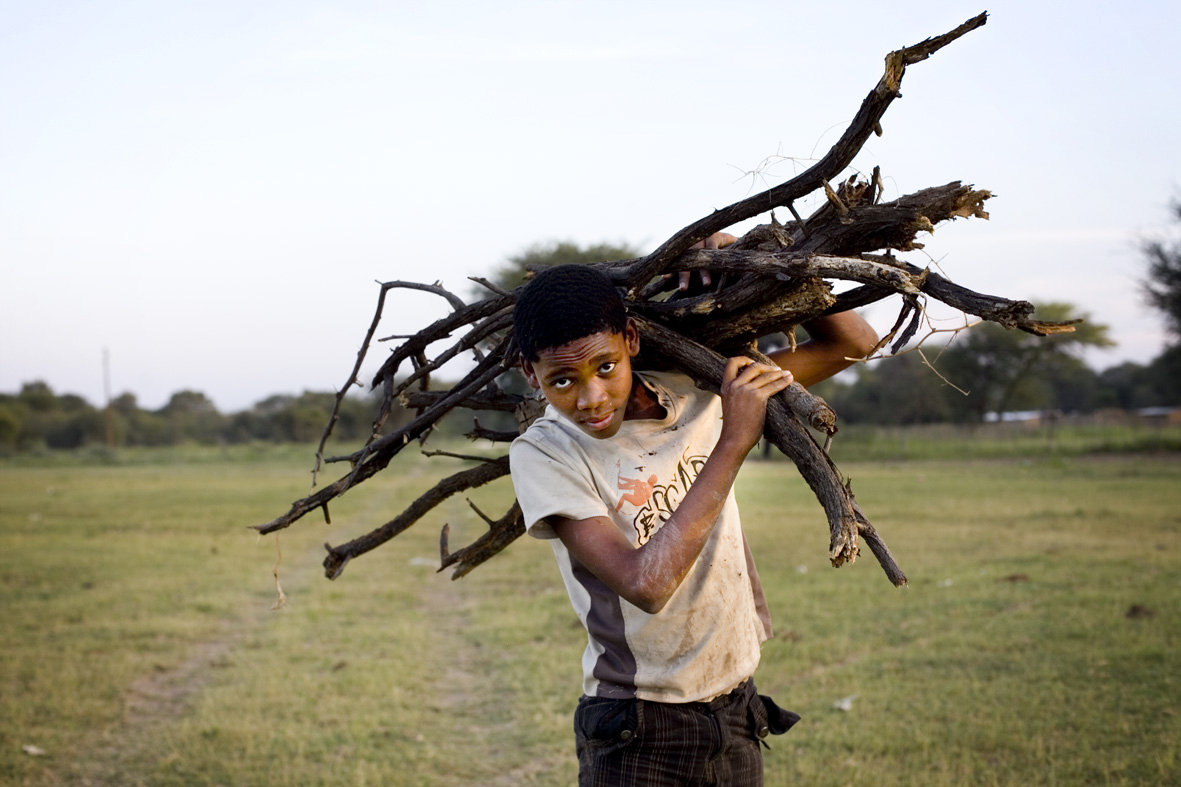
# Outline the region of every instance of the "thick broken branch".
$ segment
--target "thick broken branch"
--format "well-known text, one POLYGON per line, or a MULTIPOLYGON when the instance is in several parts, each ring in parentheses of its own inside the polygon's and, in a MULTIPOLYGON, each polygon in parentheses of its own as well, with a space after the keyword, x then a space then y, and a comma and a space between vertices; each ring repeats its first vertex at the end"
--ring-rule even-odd
POLYGON ((335 579, 343 570, 348 561, 385 543, 409 527, 437 505, 455 494, 487 483, 510 473, 507 456, 477 466, 446 478, 420 497, 399 515, 382 526, 365 535, 336 547, 325 544, 328 554, 324 561, 325 573, 329 579, 335 579))
POLYGON ((453 553, 449 552, 448 542, 450 529, 448 525, 443 525, 440 540, 441 571, 450 566, 458 564, 452 575, 453 580, 463 577, 476 567, 497 554, 525 532, 523 514, 518 503, 514 501, 513 505, 503 517, 489 524, 489 531, 471 544, 453 553))

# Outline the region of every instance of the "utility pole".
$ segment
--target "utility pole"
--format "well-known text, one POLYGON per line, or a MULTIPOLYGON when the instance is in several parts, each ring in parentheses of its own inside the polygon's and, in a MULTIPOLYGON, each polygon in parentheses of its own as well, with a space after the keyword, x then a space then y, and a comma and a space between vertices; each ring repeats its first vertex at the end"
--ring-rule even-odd
POLYGON ((105 423, 106 443, 108 450, 114 450, 114 444, 113 413, 112 406, 110 380, 110 362, 108 349, 103 347, 103 375, 104 393, 106 402, 105 411, 105 423))

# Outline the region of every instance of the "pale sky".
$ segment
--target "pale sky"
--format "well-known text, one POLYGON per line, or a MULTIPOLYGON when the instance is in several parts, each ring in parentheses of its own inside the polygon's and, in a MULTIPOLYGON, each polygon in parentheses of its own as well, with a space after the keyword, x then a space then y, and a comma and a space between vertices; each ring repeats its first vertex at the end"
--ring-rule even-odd
MULTIPOLYGON (((372 314, 379 280, 435 281, 466 295, 467 280, 538 241, 627 242, 647 250, 708 212, 791 176, 834 142, 881 75, 885 53, 948 30, 986 9, 989 23, 907 71, 899 98, 853 166, 862 173, 880 165, 890 197, 959 179, 993 191, 990 221, 956 221, 927 239, 927 252, 955 282, 1011 298, 1071 301, 1109 327, 1118 347, 1087 357, 1097 370, 1128 359, 1146 363, 1163 347, 1162 323, 1138 295, 1138 239, 1167 226, 1169 200, 1181 196, 1181 61, 1175 50, 1181 7, 1175 0, 1055 3, 1031 0, 855 2, 443 2, 208 2, 0 0, 0 392, 35 379, 102 404, 102 350, 109 350, 113 393, 132 391, 144 407, 160 408, 177 389, 200 389, 224 412, 238 411, 271 394, 333 389, 344 383, 372 314), (742 175, 779 156, 761 178, 742 175)), ((445 310, 437 297, 409 292, 389 302, 383 334, 409 332, 445 310)), ((890 327, 894 301, 867 314, 876 327, 890 327)))

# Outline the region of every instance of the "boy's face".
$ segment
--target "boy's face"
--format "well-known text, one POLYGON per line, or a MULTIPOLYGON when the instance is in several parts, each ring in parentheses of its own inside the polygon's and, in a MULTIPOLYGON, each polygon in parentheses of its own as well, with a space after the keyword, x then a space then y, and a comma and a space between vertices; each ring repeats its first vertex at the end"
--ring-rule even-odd
POLYGON ((630 320, 624 333, 598 332, 561 346, 540 351, 536 363, 522 359, 522 369, 530 385, 541 390, 548 402, 590 436, 601 439, 610 438, 617 433, 625 417, 633 386, 631 360, 639 352, 639 336, 630 320))

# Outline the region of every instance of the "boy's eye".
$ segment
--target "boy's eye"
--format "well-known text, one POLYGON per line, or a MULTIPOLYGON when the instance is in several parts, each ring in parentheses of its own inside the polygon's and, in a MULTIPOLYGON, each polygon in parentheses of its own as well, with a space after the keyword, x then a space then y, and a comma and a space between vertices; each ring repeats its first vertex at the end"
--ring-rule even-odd
POLYGON ((550 382, 550 386, 555 389, 563 389, 567 388, 571 385, 572 381, 570 378, 558 378, 550 382))
POLYGON ((611 373, 616 368, 617 364, 616 362, 606 362, 600 366, 600 373, 607 374, 611 373))

